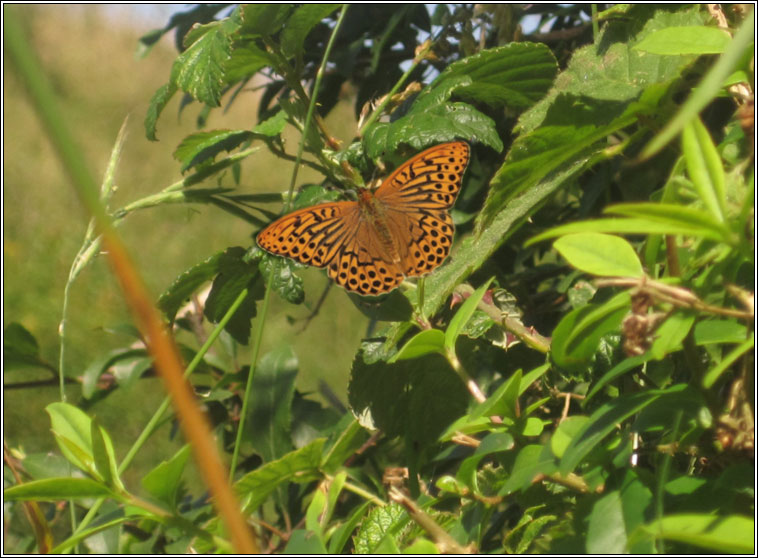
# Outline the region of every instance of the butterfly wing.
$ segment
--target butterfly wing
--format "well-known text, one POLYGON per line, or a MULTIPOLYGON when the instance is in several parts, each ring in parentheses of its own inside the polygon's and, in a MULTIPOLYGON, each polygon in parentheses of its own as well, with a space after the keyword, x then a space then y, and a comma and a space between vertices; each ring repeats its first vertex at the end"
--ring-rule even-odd
POLYGON ((459 141, 437 145, 416 155, 397 168, 388 178, 384 180, 375 193, 376 197, 392 207, 410 210, 422 210, 427 209, 436 210, 449 209, 453 206, 461 187, 462 179, 470 158, 470 149, 467 143, 459 141))
POLYGON ((301 263, 318 267, 324 267, 340 253, 345 243, 354 234, 358 224, 359 210, 357 202, 349 201, 320 204, 316 206, 298 210, 283 217, 272 223, 257 235, 257 241, 260 247, 275 255, 288 257, 301 263))
POLYGON ((344 288, 362 295, 377 295, 394 289, 403 279, 402 268, 397 264, 387 260, 372 223, 360 217, 360 209, 357 202, 348 201, 322 204, 290 213, 266 227, 257 237, 258 245, 272 254, 291 258, 301 263, 318 267, 327 267, 328 275, 338 284, 344 288))
POLYGON ((470 158, 470 149, 467 143, 458 141, 438 145, 421 152, 396 169, 377 189, 375 196, 384 209, 385 222, 392 238, 401 239, 396 244, 403 266, 403 273, 408 276, 419 276, 430 272, 441 264, 449 254, 453 239, 454 226, 448 210, 453 206, 461 187, 463 176, 470 158))

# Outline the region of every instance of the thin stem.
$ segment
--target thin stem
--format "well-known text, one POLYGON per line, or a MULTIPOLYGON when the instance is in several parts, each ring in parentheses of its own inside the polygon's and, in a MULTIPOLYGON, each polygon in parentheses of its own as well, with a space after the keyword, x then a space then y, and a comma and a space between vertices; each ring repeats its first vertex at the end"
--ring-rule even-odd
POLYGON ((426 54, 431 48, 431 42, 428 42, 414 58, 413 62, 406 72, 400 78, 393 87, 376 108, 365 122, 359 131, 361 138, 365 132, 381 115, 386 106, 422 60, 426 54))
MULTIPOLYGON (((226 325, 247 296, 248 290, 244 289, 232 304, 188 365, 185 370, 184 375, 185 379, 189 377, 202 360, 207 352, 224 329, 226 325)), ((118 468, 118 473, 122 474, 131 464, 138 452, 153 433, 154 433, 170 404, 171 398, 166 396, 159 407, 145 426, 137 439, 127 453, 118 468)), ((95 502, 83 519, 81 523, 74 533, 76 534, 83 530, 94 518, 106 499, 102 498, 95 502)))
MULTIPOLYGON (((317 96, 326 65, 333 47, 335 39, 344 20, 348 5, 343 5, 331 36, 324 53, 323 59, 317 72, 312 94, 308 108, 304 125, 302 138, 299 143, 296 161, 289 188, 288 197, 285 207, 287 210, 291 205, 300 164, 315 110, 317 96)), ((330 136, 322 128, 322 132, 328 137, 330 136)))

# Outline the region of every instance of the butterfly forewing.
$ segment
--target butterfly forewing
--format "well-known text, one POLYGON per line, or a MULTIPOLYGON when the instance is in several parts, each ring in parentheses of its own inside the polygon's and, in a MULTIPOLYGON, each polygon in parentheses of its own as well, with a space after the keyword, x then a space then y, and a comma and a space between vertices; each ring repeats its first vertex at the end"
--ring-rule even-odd
POLYGON ((430 148, 410 159, 393 172, 374 193, 362 191, 357 202, 349 201, 323 204, 299 210, 272 223, 258 235, 259 246, 274 254, 289 257, 305 264, 327 268, 328 275, 344 288, 362 295, 376 295, 388 292, 397 287, 405 276, 419 276, 431 272, 445 260, 452 246, 454 227, 449 211, 459 192, 469 158, 469 146, 464 142, 451 142, 430 148))
POLYGON ((395 207, 410 211, 416 209, 448 209, 452 207, 460 190, 463 176, 469 160, 470 150, 468 144, 461 142, 453 142, 436 146, 417 155, 396 169, 377 189, 376 197, 395 207))
POLYGON ((354 231, 357 220, 358 208, 356 202, 336 202, 322 204, 296 211, 281 218, 264 229, 257 237, 258 243, 262 248, 273 254, 288 257, 302 263, 319 267, 324 267, 340 252, 345 242, 354 231))

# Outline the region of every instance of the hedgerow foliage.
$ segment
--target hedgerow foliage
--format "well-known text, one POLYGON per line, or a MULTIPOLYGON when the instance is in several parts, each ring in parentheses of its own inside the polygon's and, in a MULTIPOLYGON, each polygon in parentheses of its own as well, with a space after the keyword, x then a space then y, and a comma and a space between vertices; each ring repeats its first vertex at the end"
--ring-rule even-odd
MULTIPOLYGON (((166 104, 177 95, 199 125, 175 150, 184 179, 144 203, 210 203, 259 230, 276 216, 264 202, 281 199, 291 209, 345 197, 381 163, 391 168, 423 148, 455 139, 468 141, 473 155, 455 208, 456 236, 452 257, 433 273, 374 301, 331 290, 328 295, 361 307, 373 323, 355 354, 345 408, 316 403, 296 391, 297 347, 283 346, 247 363, 198 352, 204 338, 182 346, 188 361, 198 358, 207 375, 195 383, 235 471, 233 485, 261 548, 289 553, 400 552, 565 553, 754 552, 754 329, 753 14, 691 5, 622 5, 588 15, 589 6, 438 5, 432 13, 423 5, 278 5, 202 6, 174 16, 166 27, 142 38, 146 48, 173 31, 179 52, 165 86, 155 93, 145 123, 147 136, 155 140, 166 104), (256 152, 263 147, 281 158, 283 177, 299 157, 324 178, 279 197, 241 190, 256 173, 256 152), (258 123, 210 130, 203 127, 209 114, 241 101, 250 87, 261 88, 258 123), (360 119, 353 138, 334 138, 324 119, 347 92, 360 119), (298 146, 281 139, 288 126, 299 132, 298 146), (540 24, 525 37, 526 15, 540 24)), ((5 493, 6 499, 71 499, 91 510, 93 496, 116 502, 80 524, 78 533, 120 533, 106 540, 110 552, 212 552, 229 548, 222 527, 202 489, 182 483, 187 448, 146 475, 141 487, 122 485, 108 434, 74 405, 59 403, 48 408, 61 452, 85 477, 41 479, 33 473, 5 493)), ((319 295, 305 292, 298 264, 266 254, 252 243, 204 258, 166 287, 159 306, 176 329, 196 332, 200 320, 225 327, 226 349, 258 342, 270 296, 298 305, 319 295), (177 314, 184 303, 210 281, 212 287, 198 315, 177 314)), ((93 364, 83 379, 84 398, 101 397, 98 379, 115 365, 128 368, 118 382, 135 383, 151 364, 144 349, 127 348, 93 364)), ((35 342, 21 325, 5 330, 6 362, 34 362, 35 342)), ((72 537, 54 543, 65 549, 78 541, 72 537)))

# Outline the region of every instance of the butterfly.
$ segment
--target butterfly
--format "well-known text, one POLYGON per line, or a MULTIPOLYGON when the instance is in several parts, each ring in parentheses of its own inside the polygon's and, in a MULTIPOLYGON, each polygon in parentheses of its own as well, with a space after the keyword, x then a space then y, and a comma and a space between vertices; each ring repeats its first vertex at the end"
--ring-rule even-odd
POLYGON ((451 249, 454 227, 449 211, 457 198, 470 157, 470 146, 461 140, 434 146, 416 155, 402 164, 374 190, 359 189, 357 201, 329 202, 295 211, 270 224, 258 234, 257 241, 260 247, 272 254, 287 257, 304 264, 327 269, 328 276, 345 289, 362 295, 375 296, 394 290, 406 277, 422 276, 434 270, 445 260, 451 249))

